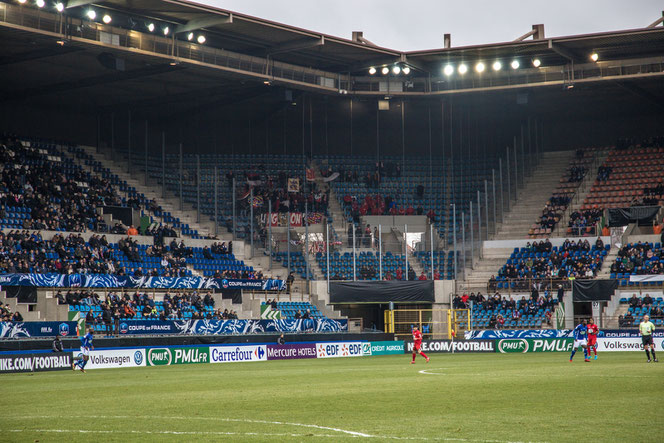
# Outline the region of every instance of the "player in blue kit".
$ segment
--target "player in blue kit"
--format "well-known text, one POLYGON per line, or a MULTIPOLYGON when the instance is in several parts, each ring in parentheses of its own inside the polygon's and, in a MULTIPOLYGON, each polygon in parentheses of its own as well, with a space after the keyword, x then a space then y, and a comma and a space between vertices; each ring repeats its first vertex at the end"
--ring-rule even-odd
POLYGON ((579 325, 577 325, 573 331, 574 341, 573 347, 570 358, 571 363, 575 354, 579 346, 583 348, 585 362, 590 362, 588 355, 587 332, 587 320, 584 319, 579 325))
POLYGON ((89 352, 95 348, 92 343, 93 339, 93 329, 89 328, 87 334, 80 338, 81 341, 81 345, 80 349, 81 353, 81 358, 77 361, 72 364, 72 370, 75 370, 77 366, 80 368, 81 372, 85 373, 84 367, 85 367, 89 358, 89 352))

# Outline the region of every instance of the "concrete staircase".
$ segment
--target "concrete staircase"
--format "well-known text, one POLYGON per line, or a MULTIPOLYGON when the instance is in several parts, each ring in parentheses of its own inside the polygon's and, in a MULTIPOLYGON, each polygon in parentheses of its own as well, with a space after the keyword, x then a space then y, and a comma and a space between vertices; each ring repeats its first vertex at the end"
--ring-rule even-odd
POLYGON ((492 275, 496 276, 499 270, 506 262, 514 249, 508 248, 501 249, 495 248, 484 248, 482 252, 482 259, 476 260, 474 268, 467 267, 464 280, 458 280, 458 290, 466 292, 475 292, 480 291, 487 294, 487 283, 492 275))
POLYGON ((525 186, 519 190, 517 201, 511 204, 509 212, 505 214, 503 223, 498 226, 497 233, 492 239, 501 240, 527 238, 530 227, 541 216, 542 210, 546 202, 551 196, 568 166, 570 161, 574 158, 575 151, 557 151, 543 153, 542 159, 538 168, 532 175, 525 180, 525 186))

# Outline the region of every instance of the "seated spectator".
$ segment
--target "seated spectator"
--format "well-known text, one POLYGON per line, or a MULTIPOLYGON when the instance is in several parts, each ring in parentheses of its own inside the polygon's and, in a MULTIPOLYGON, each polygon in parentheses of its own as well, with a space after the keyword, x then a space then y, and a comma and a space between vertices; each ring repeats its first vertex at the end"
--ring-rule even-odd
POLYGON ((127 235, 130 236, 134 236, 138 235, 138 231, 132 224, 128 229, 127 231, 127 235))
POLYGON ((643 297, 642 305, 646 307, 651 307, 653 303, 653 301, 649 294, 645 294, 644 299, 643 297))

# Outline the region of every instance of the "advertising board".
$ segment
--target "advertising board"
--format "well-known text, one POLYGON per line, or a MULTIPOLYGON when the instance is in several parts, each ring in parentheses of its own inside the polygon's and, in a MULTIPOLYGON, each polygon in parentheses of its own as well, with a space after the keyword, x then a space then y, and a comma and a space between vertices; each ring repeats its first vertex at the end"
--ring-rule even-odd
POLYGON ((544 352, 567 352, 571 351, 573 344, 573 339, 563 338, 558 338, 554 339, 548 338, 542 339, 507 339, 497 340, 496 351, 499 353, 521 353, 544 352))
POLYGON ((146 361, 148 366, 174 365, 179 364, 208 363, 210 362, 209 353, 209 347, 202 347, 152 348, 146 350, 146 361))
POLYGON ((91 369, 114 368, 146 366, 146 354, 145 349, 110 349, 108 350, 96 350, 90 351, 89 360, 85 368, 86 370, 91 369))
MULTIPOLYGON (((598 344, 597 351, 600 352, 636 351, 643 351, 642 339, 639 337, 627 337, 613 338, 599 337, 597 340, 598 344)), ((664 338, 660 337, 654 337, 653 342, 656 351, 662 350, 664 345, 664 338)))
POLYGON ((362 343, 362 356, 379 355, 404 354, 404 341, 379 341, 377 342, 370 342, 362 343))
MULTIPOLYGON (((484 340, 474 339, 472 340, 433 340, 423 341, 421 349, 424 353, 429 352, 455 353, 459 352, 466 353, 478 353, 495 352, 495 340, 484 340)), ((405 341, 405 353, 412 353, 414 346, 413 341, 405 341)))
POLYGON ((243 345, 241 346, 213 346, 209 348, 210 358, 210 363, 248 362, 261 361, 267 361, 267 354, 266 345, 243 345))
POLYGON ((34 354, 8 354, 0 355, 0 373, 23 372, 35 372, 71 369, 72 359, 72 353, 36 353, 34 354))
POLYGON ((267 345, 267 360, 292 359, 297 359, 316 358, 317 354, 316 349, 316 345, 313 343, 304 343, 300 344, 271 345, 267 345))
POLYGON ((363 355, 362 350, 363 342, 325 342, 325 343, 316 343, 317 358, 329 358, 352 357, 358 357, 363 355))

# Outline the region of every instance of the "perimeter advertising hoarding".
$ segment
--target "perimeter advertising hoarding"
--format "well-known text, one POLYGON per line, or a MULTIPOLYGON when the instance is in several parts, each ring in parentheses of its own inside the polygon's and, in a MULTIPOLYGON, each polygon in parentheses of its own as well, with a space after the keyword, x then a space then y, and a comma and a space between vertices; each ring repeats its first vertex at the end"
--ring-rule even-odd
MULTIPOLYGON (((643 351, 642 338, 640 337, 629 337, 611 338, 599 337, 597 340, 597 348, 598 352, 637 351, 643 351)), ((661 351, 664 346, 664 338, 660 337, 654 337, 653 342, 656 351, 661 351)))
POLYGON ((213 346, 209 348, 210 356, 210 363, 248 362, 259 361, 267 361, 267 354, 266 345, 243 345, 241 346, 213 346))
POLYGON ((36 353, 34 354, 12 354, 0 355, 0 373, 25 372, 35 372, 71 369, 72 359, 72 353, 36 353))
MULTIPOLYGON (((475 339, 471 340, 433 340, 423 341, 421 349, 423 352, 460 353, 481 353, 496 352, 496 340, 486 340, 475 339)), ((405 353, 412 353, 413 351, 414 345, 412 341, 405 341, 405 353)))
POLYGON ((507 339, 497 340, 496 351, 499 353, 521 353, 544 352, 567 352, 571 351, 573 344, 573 339, 564 338, 553 339, 549 338, 543 339, 507 339))
POLYGON ((363 342, 328 342, 324 343, 316 343, 317 358, 328 358, 351 357, 359 357, 363 355, 362 350, 363 342))
MULTIPOLYGON (((145 349, 110 349, 108 350, 94 350, 89 352, 89 360, 85 368, 86 370, 91 369, 114 368, 146 366, 146 353, 145 349)), ((74 354, 80 356, 79 352, 74 354)))
POLYGON ((152 348, 146 350, 147 366, 153 366, 200 363, 210 363, 209 352, 209 347, 205 346, 200 347, 152 348))
POLYGON ((404 354, 404 341, 379 341, 377 342, 372 342, 362 343, 362 356, 404 354))
POLYGON ((269 345, 267 345, 267 360, 293 359, 302 359, 315 358, 317 357, 316 346, 314 343, 303 343, 301 344, 269 345))

